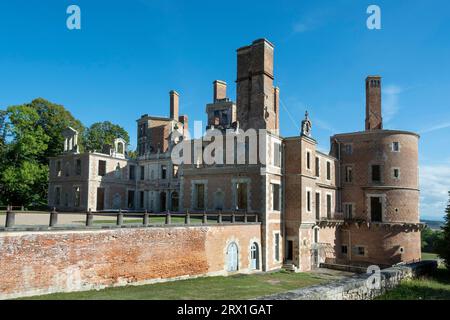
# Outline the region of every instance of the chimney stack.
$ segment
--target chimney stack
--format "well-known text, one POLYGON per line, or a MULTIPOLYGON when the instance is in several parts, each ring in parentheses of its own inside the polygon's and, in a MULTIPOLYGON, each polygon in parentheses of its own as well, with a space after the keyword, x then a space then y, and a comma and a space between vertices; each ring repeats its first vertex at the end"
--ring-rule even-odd
POLYGON ((383 129, 382 119, 381 100, 381 76, 368 76, 366 79, 366 114, 365 127, 366 131, 373 130, 379 130, 383 129))
POLYGON ((169 94, 170 94, 170 117, 171 119, 178 120, 179 116, 179 94, 175 91, 171 90, 169 94))
POLYGON ((219 80, 215 80, 213 83, 214 92, 213 95, 213 102, 216 102, 217 100, 221 100, 226 98, 226 92, 227 86, 226 82, 219 80))

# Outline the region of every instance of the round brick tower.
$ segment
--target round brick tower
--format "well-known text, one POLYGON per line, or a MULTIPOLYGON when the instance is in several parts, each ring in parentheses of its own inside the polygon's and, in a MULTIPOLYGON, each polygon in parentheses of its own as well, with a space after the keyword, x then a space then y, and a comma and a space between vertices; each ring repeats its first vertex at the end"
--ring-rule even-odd
POLYGON ((337 252, 337 259, 353 262, 361 262, 382 265, 389 265, 417 260, 421 258, 420 239, 420 231, 422 227, 419 216, 418 148, 419 136, 411 132, 391 130, 383 130, 381 111, 381 77, 368 77, 366 81, 367 102, 366 111, 366 131, 332 136, 332 152, 340 161, 340 198, 345 222, 341 229, 342 247, 337 252))

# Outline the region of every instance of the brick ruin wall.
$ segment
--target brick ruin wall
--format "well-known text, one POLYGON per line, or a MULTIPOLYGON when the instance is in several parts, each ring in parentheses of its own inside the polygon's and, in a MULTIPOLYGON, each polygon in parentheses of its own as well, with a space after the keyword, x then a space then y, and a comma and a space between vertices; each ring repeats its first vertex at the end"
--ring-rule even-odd
POLYGON ((172 279, 209 275, 226 275, 226 248, 232 240, 238 244, 239 272, 250 272, 250 247, 252 242, 257 242, 260 248, 260 224, 240 224, 231 226, 200 226, 178 227, 128 228, 105 230, 25 232, 0 233, 0 299, 4 299, 52 293, 99 289, 111 286, 152 283, 172 279))

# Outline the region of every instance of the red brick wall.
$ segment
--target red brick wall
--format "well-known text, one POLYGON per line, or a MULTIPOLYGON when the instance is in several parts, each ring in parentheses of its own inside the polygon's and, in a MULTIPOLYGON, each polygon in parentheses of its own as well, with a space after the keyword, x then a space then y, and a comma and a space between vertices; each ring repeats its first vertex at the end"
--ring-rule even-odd
POLYGON ((47 232, 7 233, 0 234, 0 298, 7 298, 56 292, 83 290, 135 283, 145 283, 166 279, 188 276, 220 274, 226 274, 226 247, 229 242, 234 241, 239 245, 239 272, 248 272, 250 260, 248 256, 251 242, 256 241, 260 246, 260 224, 245 225, 156 228, 118 229, 99 231, 69 231, 47 232))

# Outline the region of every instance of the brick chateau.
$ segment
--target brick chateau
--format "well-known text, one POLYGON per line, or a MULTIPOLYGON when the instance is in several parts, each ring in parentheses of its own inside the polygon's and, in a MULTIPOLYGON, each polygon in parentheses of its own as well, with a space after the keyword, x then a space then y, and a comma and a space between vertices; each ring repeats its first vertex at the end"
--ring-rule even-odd
MULTIPOLYGON (((192 163, 175 164, 171 155, 178 144, 190 142, 188 116, 179 114, 179 93, 170 91, 170 113, 168 117, 142 115, 137 121, 137 144, 138 158, 134 160, 127 158, 125 141, 117 138, 114 144, 96 152, 79 153, 77 137, 78 133, 69 127, 64 133, 65 139, 64 153, 50 160, 49 205, 61 211, 104 211, 121 210, 131 212, 244 212, 258 215, 259 229, 251 235, 244 235, 249 228, 237 225, 222 234, 218 231, 213 237, 224 241, 208 254, 220 256, 225 262, 220 268, 224 273, 266 271, 284 268, 295 271, 308 271, 322 263, 387 266, 417 260, 421 257, 419 210, 418 153, 419 137, 417 133, 383 129, 381 94, 381 76, 368 76, 365 82, 366 96, 365 131, 339 134, 330 137, 330 152, 326 154, 318 150, 312 129, 314 124, 307 113, 301 123, 301 131, 297 137, 282 137, 279 132, 279 89, 274 86, 274 47, 268 40, 260 39, 237 50, 236 102, 228 99, 226 82, 217 80, 213 84, 213 100, 206 105, 207 128, 216 132, 244 132, 250 129, 263 130, 264 136, 258 135, 259 144, 264 146, 257 163, 208 165, 194 158, 192 163)), ((202 150, 207 149, 210 143, 204 140, 199 143, 202 150)), ((233 152, 224 152, 223 158, 230 154, 234 158, 238 152, 233 147, 233 152)), ((244 151, 250 148, 244 143, 244 151)))

